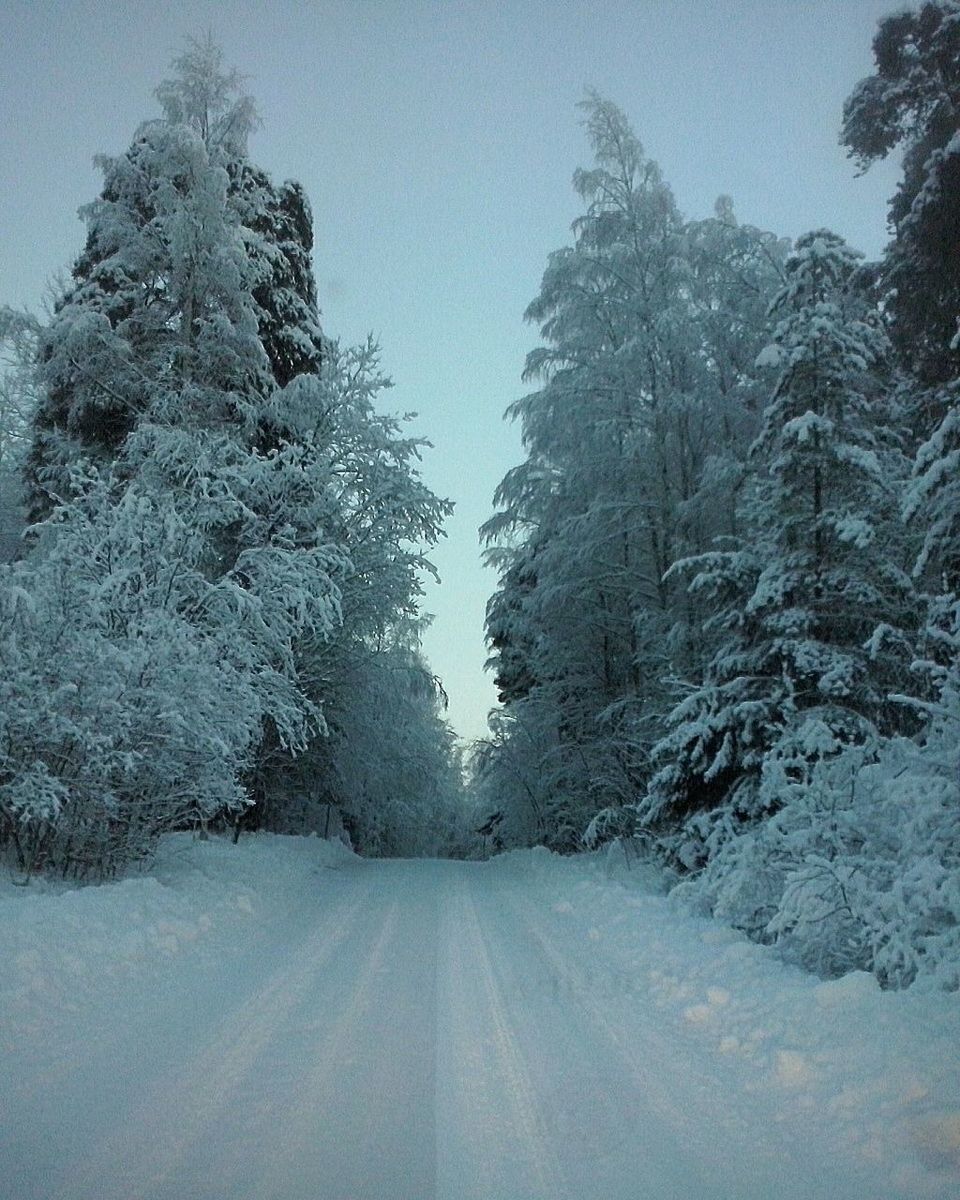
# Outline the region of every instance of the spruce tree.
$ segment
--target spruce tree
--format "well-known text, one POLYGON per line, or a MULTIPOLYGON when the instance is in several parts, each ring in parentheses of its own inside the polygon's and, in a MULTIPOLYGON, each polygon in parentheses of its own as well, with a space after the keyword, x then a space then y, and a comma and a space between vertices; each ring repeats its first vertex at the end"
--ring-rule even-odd
POLYGON ((881 19, 873 44, 876 72, 858 83, 845 104, 841 139, 863 170, 899 147, 903 152, 903 177, 890 205, 890 224, 895 234, 881 265, 881 286, 886 308, 892 316, 892 336, 900 354, 925 390, 956 378, 960 364, 957 348, 950 348, 960 313, 960 216, 954 199, 960 175, 960 10, 956 0, 928 0, 917 7, 881 19))
POLYGON ((750 456, 752 476, 743 545, 696 558, 683 565, 695 593, 706 598, 721 639, 703 684, 679 701, 670 719, 671 730, 654 752, 662 765, 640 810, 642 821, 666 827, 695 811, 730 805, 740 818, 757 816, 754 791, 766 758, 773 752, 813 760, 904 725, 902 710, 887 698, 912 657, 911 633, 917 614, 896 517, 897 483, 906 469, 890 427, 888 345, 880 319, 857 285, 858 254, 827 229, 800 237, 787 266, 787 279, 771 309, 777 320, 772 342, 759 359, 779 375, 750 456))
POLYGON ((960 209, 955 201, 960 181, 960 7, 955 0, 928 0, 919 7, 882 19, 873 43, 876 71, 857 85, 845 105, 842 140, 863 169, 900 147, 903 151, 903 176, 889 209, 894 236, 879 266, 879 290, 891 322, 891 334, 908 375, 903 387, 916 443, 914 478, 904 497, 904 515, 924 537, 915 572, 943 612, 960 589, 960 370, 960 209))

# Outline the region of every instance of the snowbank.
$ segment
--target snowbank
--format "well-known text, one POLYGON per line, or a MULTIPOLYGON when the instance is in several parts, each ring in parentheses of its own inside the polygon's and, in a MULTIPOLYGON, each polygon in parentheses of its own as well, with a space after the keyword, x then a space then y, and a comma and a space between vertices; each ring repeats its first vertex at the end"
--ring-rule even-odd
POLYGON ((639 1025, 654 1007, 665 1037, 700 1049, 704 1063, 726 1062, 732 1092, 774 1095, 781 1121, 820 1119, 826 1137, 863 1162, 883 1165, 894 1193, 909 1197, 960 1196, 960 995, 929 990, 882 991, 873 975, 859 971, 826 982, 780 960, 774 951, 711 918, 692 916, 683 904, 665 894, 667 883, 642 862, 630 871, 620 852, 602 852, 566 859, 538 850, 506 854, 489 864, 495 876, 528 894, 532 884, 540 894, 543 926, 558 944, 572 939, 579 943, 589 991, 605 1000, 610 1019, 622 1021, 622 1036, 628 1044, 634 1014, 639 1025))
POLYGON ((125 984, 143 987, 168 975, 175 959, 194 969, 252 939, 267 936, 270 925, 290 919, 298 895, 317 890, 319 874, 358 859, 339 841, 262 835, 233 844, 229 839, 212 837, 204 842, 187 833, 166 836, 149 873, 102 885, 76 888, 38 879, 26 887, 15 886, 7 875, 0 879, 0 963, 0 1053, 30 1053, 34 1038, 49 1046, 52 1029, 58 1022, 71 1022, 82 1009, 102 996, 107 987, 118 997, 125 984))

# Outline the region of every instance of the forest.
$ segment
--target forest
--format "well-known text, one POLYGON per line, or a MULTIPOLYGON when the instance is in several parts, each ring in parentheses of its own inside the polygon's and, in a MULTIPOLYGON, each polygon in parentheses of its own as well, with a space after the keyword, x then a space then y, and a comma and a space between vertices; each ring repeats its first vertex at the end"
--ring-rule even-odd
POLYGON ((9 353, 3 388, 3 477, 9 562, 0 581, 0 843, 22 873, 53 872, 81 880, 106 878, 149 856, 163 832, 211 822, 288 833, 323 832, 333 807, 359 848, 370 854, 443 853, 455 839, 460 772, 452 734, 441 717, 441 692, 418 650, 420 576, 450 506, 421 483, 418 441, 377 405, 386 380, 374 342, 343 347, 321 331, 311 257, 313 230, 309 201, 298 183, 275 184, 245 153, 256 113, 237 73, 224 68, 221 50, 209 39, 192 44, 157 91, 163 115, 140 125, 127 152, 97 160, 104 178, 101 194, 84 210, 87 241, 47 321, 4 309, 2 330, 9 353), (21 496, 25 532, 10 530, 21 496))
POLYGON ((580 210, 570 243, 553 252, 525 316, 541 333, 522 376, 531 390, 509 406, 527 456, 498 484, 481 537, 500 581, 487 609, 486 637, 501 703, 464 761, 443 710, 443 687, 420 652, 422 583, 451 505, 422 482, 422 440, 391 414, 376 341, 343 346, 320 325, 309 198, 296 182, 277 183, 247 156, 256 107, 210 37, 190 44, 156 92, 162 114, 139 125, 126 151, 98 159, 103 188, 84 210, 86 241, 48 314, 0 309, 0 853, 12 872, 96 883, 148 863, 165 833, 189 829, 321 834, 333 810, 364 856, 464 856, 540 845, 564 855, 599 851, 657 862, 676 901, 717 917, 822 976, 871 971, 884 987, 960 988, 960 67, 960 3, 930 0, 880 22, 873 44, 875 72, 852 87, 837 124, 854 172, 899 155, 902 176, 889 208, 890 245, 874 263, 823 224, 793 241, 741 221, 725 195, 708 218, 687 219, 623 113, 598 91, 580 103, 594 161, 573 175, 580 210))
POLYGON ((924 978, 953 990, 960 984, 960 417, 958 379, 960 364, 960 5, 939 0, 881 21, 874 41, 875 73, 854 86, 842 112, 841 140, 860 171, 893 152, 902 154, 902 178, 888 210, 892 241, 873 264, 824 226, 789 242, 739 221, 725 196, 708 219, 687 220, 621 111, 595 94, 582 103, 595 161, 573 177, 582 208, 571 244, 553 252, 526 317, 540 327, 542 344, 527 357, 525 379, 535 388, 507 410, 520 425, 527 458, 500 482, 483 535, 500 584, 488 607, 487 634, 502 705, 473 757, 475 784, 509 845, 541 844, 566 853, 616 838, 669 864, 678 894, 819 973, 871 970, 888 987, 924 978))

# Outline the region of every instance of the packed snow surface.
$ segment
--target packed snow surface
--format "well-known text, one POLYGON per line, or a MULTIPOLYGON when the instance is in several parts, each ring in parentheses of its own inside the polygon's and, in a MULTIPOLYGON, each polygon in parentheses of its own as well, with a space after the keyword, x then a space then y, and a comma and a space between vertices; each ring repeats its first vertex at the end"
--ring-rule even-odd
POLYGON ((960 1006, 955 995, 930 992, 882 993, 866 974, 826 983, 788 967, 718 923, 683 914, 658 891, 656 878, 599 856, 566 861, 542 852, 514 853, 489 862, 363 861, 319 839, 250 838, 239 845, 174 836, 151 875, 95 888, 0 887, 0 1194, 11 1200, 634 1200, 878 1200, 960 1196, 960 1006))

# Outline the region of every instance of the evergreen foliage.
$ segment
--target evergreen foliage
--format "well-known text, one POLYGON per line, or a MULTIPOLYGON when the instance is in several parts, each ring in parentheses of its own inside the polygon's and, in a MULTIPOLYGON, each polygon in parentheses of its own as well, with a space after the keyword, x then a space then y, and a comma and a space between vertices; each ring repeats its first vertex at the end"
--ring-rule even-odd
POLYGON ((0 433, 0 563, 8 562, 17 556, 26 520, 23 485, 21 476, 30 441, 31 426, 37 403, 37 391, 33 368, 36 358, 39 323, 29 314, 0 305, 0 433))
POLYGON ((482 530, 501 578, 487 611, 487 634, 502 704, 472 762, 478 798, 506 846, 542 843, 566 851, 616 838, 647 847, 677 873, 679 893, 824 975, 871 969, 885 986, 960 986, 958 583, 960 512, 957 399, 960 303, 954 175, 960 156, 960 6, 954 0, 931 1, 882 20, 875 40, 876 74, 855 87, 844 111, 843 140, 863 168, 901 145, 905 174, 891 205, 893 240, 879 264, 869 264, 827 228, 806 234, 792 247, 737 222, 726 197, 707 221, 686 222, 619 111, 594 95, 584 104, 596 165, 574 177, 587 211, 574 225, 574 244, 551 255, 540 295, 528 309, 546 343, 528 357, 526 376, 542 385, 507 411, 521 420, 527 459, 508 473, 495 494, 496 513, 482 530))
POLYGON ((917 610, 905 565, 889 555, 903 548, 896 529, 896 481, 905 477, 883 385, 888 346, 878 319, 856 290, 857 256, 835 235, 824 229, 801 237, 786 267, 786 281, 770 309, 777 323, 759 361, 780 371, 750 456, 751 484, 743 515, 750 532, 750 544, 676 565, 692 575, 691 591, 710 598, 713 621, 725 632, 723 643, 708 666, 704 684, 682 700, 668 719, 672 730, 653 752, 660 766, 639 813, 646 822, 730 802, 741 819, 751 813, 751 791, 769 754, 784 754, 786 738, 792 757, 822 756, 900 727, 903 712, 886 697, 912 661, 909 628, 916 628, 917 610))
POLYGON ((956 592, 960 583, 960 494, 957 489, 960 437, 958 433, 958 379, 960 375, 960 211, 955 201, 960 178, 960 7, 955 0, 929 0, 917 8, 881 20, 873 45, 876 72, 859 83, 845 103, 842 140, 863 169, 900 147, 903 152, 903 177, 889 208, 894 236, 879 267, 879 291, 891 320, 891 331, 909 380, 906 389, 917 448, 913 483, 904 496, 904 512, 926 535, 916 571, 934 591, 956 592))

